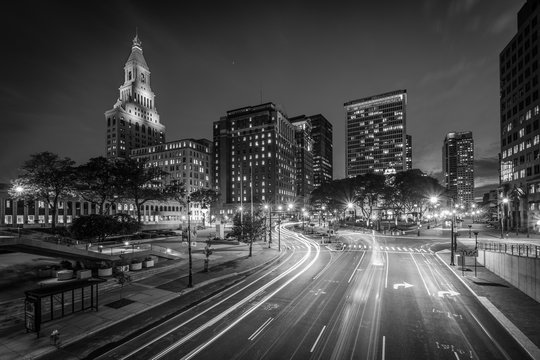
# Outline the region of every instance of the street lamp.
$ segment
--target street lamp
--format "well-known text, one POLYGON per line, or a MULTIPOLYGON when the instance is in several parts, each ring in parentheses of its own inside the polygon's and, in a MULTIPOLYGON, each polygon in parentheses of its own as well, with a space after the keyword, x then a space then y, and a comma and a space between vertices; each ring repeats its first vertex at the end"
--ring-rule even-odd
MULTIPOLYGON (((266 203, 263 207, 265 211, 268 211, 269 209, 269 207, 266 203)), ((271 212, 270 214, 269 225, 270 233, 271 235, 271 212)), ((265 232, 265 236, 264 240, 266 243, 267 235, 266 230, 265 232)), ((266 225, 266 221, 265 219, 265 223, 266 225)))
POLYGON ((474 259, 475 277, 477 277, 477 259, 476 259, 478 255, 478 236, 479 232, 478 231, 474 231, 475 239, 475 254, 474 259))
POLYGON ((191 199, 188 195, 187 200, 187 209, 188 231, 188 250, 189 266, 188 287, 193 287, 192 266, 192 260, 191 239, 190 218, 191 213, 190 208, 191 199))
POLYGON ((505 206, 503 206, 509 202, 509 199, 505 197, 502 199, 501 206, 501 239, 505 238, 504 237, 504 233, 505 217, 505 206))

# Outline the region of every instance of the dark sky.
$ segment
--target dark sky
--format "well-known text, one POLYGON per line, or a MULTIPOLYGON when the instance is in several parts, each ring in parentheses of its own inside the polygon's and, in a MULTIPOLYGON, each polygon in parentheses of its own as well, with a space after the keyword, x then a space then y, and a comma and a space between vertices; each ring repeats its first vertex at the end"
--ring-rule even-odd
POLYGON ((248 2, 120 1, 17 1, 4 3, 1 27, 3 36, 1 62, 3 73, 0 85, 1 129, 0 182, 8 182, 30 154, 46 150, 70 157, 80 163, 104 153, 105 135, 104 112, 112 107, 118 96, 118 88, 123 81, 123 67, 129 55, 136 27, 143 42, 144 55, 152 73, 152 86, 161 120, 165 124, 167 140, 212 137, 212 123, 229 110, 259 103, 261 99, 281 104, 289 116, 322 113, 334 125, 334 177, 344 177, 345 119, 343 102, 398 89, 408 89, 407 132, 413 136, 413 167, 434 174, 441 172, 441 149, 444 136, 451 131, 474 131, 477 187, 497 183, 497 154, 499 150, 499 97, 498 54, 516 32, 516 14, 524 1, 490 0, 358 1, 248 2))

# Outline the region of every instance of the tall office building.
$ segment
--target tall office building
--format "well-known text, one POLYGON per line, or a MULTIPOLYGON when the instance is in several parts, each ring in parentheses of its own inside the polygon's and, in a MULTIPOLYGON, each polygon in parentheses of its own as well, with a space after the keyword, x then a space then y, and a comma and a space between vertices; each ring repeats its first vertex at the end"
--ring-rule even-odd
POLYGON ((269 203, 273 205, 285 205, 295 201, 296 192, 295 135, 296 131, 295 127, 288 119, 285 113, 276 105, 272 103, 266 103, 255 106, 250 106, 230 111, 218 121, 214 122, 214 179, 215 189, 221 193, 220 202, 222 216, 232 216, 239 205, 243 205, 269 203))
POLYGON ((124 82, 119 89, 119 97, 111 110, 105 111, 105 116, 107 128, 106 153, 108 158, 124 158, 129 156, 131 149, 163 143, 165 139, 165 126, 161 123, 155 104, 155 96, 151 88, 151 82, 150 71, 143 55, 142 44, 137 34, 133 40, 131 53, 124 67, 124 82))
POLYGON ((296 171, 296 193, 298 206, 305 207, 309 206, 309 200, 313 186, 313 140, 311 136, 312 130, 312 126, 310 118, 303 115, 291 118, 290 117, 290 122, 295 126, 296 130, 295 136, 296 144, 296 153, 295 157, 296 171))
POLYGON ((317 114, 309 117, 311 119, 313 144, 313 163, 314 185, 316 187, 324 183, 332 181, 333 177, 333 128, 331 123, 321 114, 317 114))
POLYGON ((500 117, 501 125, 500 182, 499 197, 507 197, 511 200, 504 210, 504 219, 509 219, 508 226, 522 228, 532 228, 536 222, 536 218, 540 217, 540 153, 538 149, 540 141, 540 108, 538 79, 539 75, 538 66, 539 34, 540 0, 528 0, 517 13, 517 33, 501 52, 499 56, 500 68, 500 117))
POLYGON ((407 152, 407 141, 412 144, 412 137, 407 138, 406 129, 406 117, 407 95, 406 90, 398 90, 348 102, 344 104, 347 113, 346 136, 346 177, 353 177, 371 172, 375 173, 386 174, 412 169, 412 152, 407 152))
POLYGON ((471 131, 465 132, 456 132, 448 133, 444 140, 442 151, 442 168, 444 176, 444 184, 450 197, 454 200, 455 204, 464 205, 468 210, 474 202, 474 143, 471 131))

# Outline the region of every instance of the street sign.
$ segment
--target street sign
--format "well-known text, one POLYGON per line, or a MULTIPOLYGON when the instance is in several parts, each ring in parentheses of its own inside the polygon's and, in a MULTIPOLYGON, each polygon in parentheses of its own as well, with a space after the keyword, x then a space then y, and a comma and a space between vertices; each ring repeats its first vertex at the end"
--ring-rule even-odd
POLYGON ((463 256, 477 257, 478 255, 478 251, 477 249, 469 250, 465 250, 463 249, 459 251, 461 252, 463 256))

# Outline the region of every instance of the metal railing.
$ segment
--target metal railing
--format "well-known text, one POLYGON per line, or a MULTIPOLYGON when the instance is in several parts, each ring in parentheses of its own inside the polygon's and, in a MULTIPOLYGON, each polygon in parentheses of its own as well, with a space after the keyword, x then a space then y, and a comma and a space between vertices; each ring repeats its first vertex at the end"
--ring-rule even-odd
POLYGON ((540 246, 536 245, 528 244, 518 244, 495 242, 478 242, 478 248, 482 250, 493 252, 497 252, 506 253, 512 255, 525 257, 540 258, 540 246))

